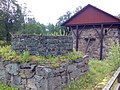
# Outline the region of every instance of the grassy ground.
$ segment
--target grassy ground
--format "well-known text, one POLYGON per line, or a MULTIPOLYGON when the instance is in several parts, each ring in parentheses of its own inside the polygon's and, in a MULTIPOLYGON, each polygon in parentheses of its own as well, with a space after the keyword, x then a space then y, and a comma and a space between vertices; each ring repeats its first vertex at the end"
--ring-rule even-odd
POLYGON ((109 56, 107 60, 101 60, 103 61, 95 60, 90 60, 89 63, 89 70, 87 74, 83 76, 81 76, 78 80, 71 84, 67 86, 64 90, 102 90, 102 89, 106 84, 109 80, 117 68, 120 67, 120 47, 118 46, 113 46, 111 50, 109 52, 108 56, 109 56))
POLYGON ((66 88, 64 89, 67 90, 101 90, 105 85, 112 75, 114 71, 113 67, 110 66, 109 61, 105 60, 107 61, 90 60, 89 63, 89 72, 85 75, 81 77, 78 80, 71 84, 66 88))

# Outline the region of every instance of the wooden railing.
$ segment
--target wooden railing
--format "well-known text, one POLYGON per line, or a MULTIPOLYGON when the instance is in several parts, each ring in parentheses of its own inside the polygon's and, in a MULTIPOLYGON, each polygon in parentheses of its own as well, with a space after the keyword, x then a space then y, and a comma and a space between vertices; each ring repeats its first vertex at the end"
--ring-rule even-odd
POLYGON ((117 84, 115 85, 114 90, 120 90, 120 67, 119 67, 112 77, 108 82, 104 88, 101 90, 110 90, 116 80, 117 80, 117 84))

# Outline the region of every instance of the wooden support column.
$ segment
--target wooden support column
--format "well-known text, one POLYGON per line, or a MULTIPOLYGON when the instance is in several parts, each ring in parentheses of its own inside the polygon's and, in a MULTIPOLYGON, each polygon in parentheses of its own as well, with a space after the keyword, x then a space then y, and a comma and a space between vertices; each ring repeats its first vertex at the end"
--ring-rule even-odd
POLYGON ((119 72, 118 79, 118 83, 120 83, 120 74, 119 72))
POLYGON ((79 34, 77 33, 79 33, 78 29, 79 29, 77 25, 76 27, 76 51, 78 51, 79 39, 79 34))
POLYGON ((119 25, 118 32, 118 40, 120 46, 120 27, 119 25))
POLYGON ((100 60, 104 59, 103 58, 103 36, 104 38, 103 31, 103 24, 101 24, 101 28, 100 41, 100 60))

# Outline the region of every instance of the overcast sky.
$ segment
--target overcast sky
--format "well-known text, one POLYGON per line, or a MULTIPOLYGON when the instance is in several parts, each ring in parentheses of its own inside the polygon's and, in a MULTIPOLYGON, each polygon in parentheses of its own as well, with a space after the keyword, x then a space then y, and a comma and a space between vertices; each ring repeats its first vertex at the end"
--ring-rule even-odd
POLYGON ((94 5, 95 6, 100 9, 102 9, 102 10, 107 12, 113 15, 117 15, 120 14, 120 0, 17 0, 20 4, 25 2, 26 3, 29 10, 31 10, 33 16, 35 17, 36 21, 40 21, 38 22, 45 24, 51 23, 55 24, 56 23, 58 18, 63 15, 68 11, 72 11, 71 12, 75 10, 78 6, 82 6, 83 7, 87 5, 88 4, 94 5))

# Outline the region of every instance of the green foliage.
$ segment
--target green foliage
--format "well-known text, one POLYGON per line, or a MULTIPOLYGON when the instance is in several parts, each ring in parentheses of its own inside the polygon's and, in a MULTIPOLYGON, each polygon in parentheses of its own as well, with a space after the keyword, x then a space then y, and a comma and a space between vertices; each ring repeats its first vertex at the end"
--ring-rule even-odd
POLYGON ((41 24, 38 22, 36 22, 34 18, 29 18, 27 23, 25 23, 23 29, 22 30, 17 32, 17 34, 35 34, 42 35, 47 36, 45 35, 50 36, 61 36, 65 35, 65 31, 64 30, 61 26, 57 25, 54 25, 50 23, 47 25, 41 24))
POLYGON ((12 47, 10 46, 0 46, 0 57, 3 59, 0 59, 0 60, 4 60, 2 61, 7 60, 8 60, 16 62, 20 62, 27 63, 31 61, 34 62, 38 62, 40 64, 45 65, 49 64, 50 66, 50 68, 54 68, 61 65, 61 63, 65 62, 69 60, 74 60, 78 58, 82 58, 82 55, 81 55, 74 51, 67 54, 68 55, 62 56, 58 56, 56 57, 52 56, 46 57, 48 58, 41 56, 33 56, 29 55, 29 53, 30 52, 26 51, 22 54, 18 54, 10 48, 12 47))
POLYGON ((17 34, 37 34, 41 35, 46 34, 46 30, 45 25, 41 24, 38 22, 36 22, 34 18, 28 18, 28 22, 24 24, 24 25, 23 29, 17 32, 17 34))
POLYGON ((11 50, 11 46, 0 46, 0 56, 5 60, 16 60, 17 59, 17 55, 16 52, 11 50))
POLYGON ((15 88, 5 85, 2 83, 0 83, 0 90, 17 90, 19 89, 15 88))
POLYGON ((28 51, 26 51, 21 55, 20 56, 19 61, 21 62, 28 63, 30 59, 30 56, 28 51))
POLYGON ((10 41, 10 32, 14 32, 19 30, 24 22, 24 19, 20 5, 15 1, 17 0, 1 0, 0 3, 0 35, 1 33, 2 37, 6 37, 6 40, 7 42, 10 41))
POLYGON ((0 46, 5 46, 6 45, 6 41, 4 41, 0 40, 0 46))
POLYGON ((112 47, 108 54, 109 57, 107 58, 111 61, 109 62, 113 62, 114 64, 115 65, 111 64, 110 64, 112 68, 113 66, 115 71, 119 66, 120 68, 120 47, 118 43, 116 45, 112 45, 112 47))
POLYGON ((50 23, 46 26, 47 30, 47 35, 52 36, 50 35, 55 36, 61 36, 65 35, 65 31, 64 28, 63 28, 59 25, 55 24, 57 25, 54 25, 50 23))

